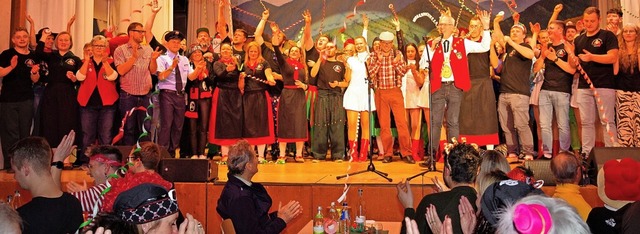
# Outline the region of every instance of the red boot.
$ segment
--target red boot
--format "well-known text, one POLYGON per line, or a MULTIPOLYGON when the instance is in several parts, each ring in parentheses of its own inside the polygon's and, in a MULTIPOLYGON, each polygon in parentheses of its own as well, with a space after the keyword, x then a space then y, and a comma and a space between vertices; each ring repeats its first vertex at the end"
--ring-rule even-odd
POLYGON ((352 159, 353 162, 358 162, 358 156, 357 143, 358 142, 349 140, 348 142, 349 146, 349 155, 352 159))
POLYGON ((417 140, 419 141, 418 151, 418 155, 420 158, 420 160, 423 160, 425 156, 424 140, 422 139, 417 140))
POLYGON ((423 158, 419 156, 420 147, 420 141, 418 140, 412 140, 412 155, 411 155, 414 161, 421 161, 422 159, 423 158))
POLYGON ((369 147, 370 141, 369 139, 363 139, 361 140, 360 149, 360 155, 359 157, 360 161, 364 162, 368 160, 369 147))

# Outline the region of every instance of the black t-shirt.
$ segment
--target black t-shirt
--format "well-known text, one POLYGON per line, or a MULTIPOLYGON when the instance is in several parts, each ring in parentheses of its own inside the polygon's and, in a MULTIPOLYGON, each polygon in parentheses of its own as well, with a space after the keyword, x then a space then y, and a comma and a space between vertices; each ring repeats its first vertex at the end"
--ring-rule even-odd
MULTIPOLYGON (((506 47, 506 55, 503 64, 501 79, 500 93, 512 93, 530 96, 530 79, 532 60, 527 58, 522 55, 514 48, 507 44, 506 47)), ((519 44, 527 48, 531 48, 528 44, 524 43, 519 44)))
POLYGON ((75 233, 83 221, 83 217, 82 208, 79 200, 69 193, 64 192, 61 197, 53 198, 35 197, 28 203, 16 209, 23 220, 23 233, 27 234, 32 233, 75 233))
POLYGON ((31 69, 32 66, 39 63, 35 58, 33 51, 26 55, 20 54, 13 48, 3 51, 0 55, 0 67, 9 67, 12 58, 16 55, 18 56, 17 66, 12 71, 2 78, 2 91, 0 94, 0 102, 19 102, 33 99, 34 95, 33 94, 32 83, 30 75, 31 69))
POLYGON ((233 48, 232 51, 233 56, 237 59, 238 63, 242 64, 243 63, 244 63, 245 56, 245 52, 244 50, 240 51, 236 50, 235 47, 231 47, 233 48))
POLYGON ((345 72, 345 67, 343 63, 338 61, 324 61, 321 65, 317 75, 317 86, 319 90, 330 90, 331 92, 340 93, 342 92, 341 88, 337 87, 333 88, 329 85, 330 82, 337 81, 339 82, 343 80, 345 72))
POLYGON ((640 92, 640 70, 636 64, 632 75, 628 68, 623 67, 621 63, 620 65, 620 69, 616 79, 616 86, 618 90, 626 91, 631 92, 640 92))
POLYGON ((314 64, 319 59, 320 55, 319 51, 314 47, 307 51, 305 51, 306 62, 305 60, 306 66, 307 64, 308 68, 308 74, 307 74, 309 78, 309 84, 314 85, 316 85, 317 81, 317 79, 316 77, 312 77, 311 74, 312 66, 308 66, 311 60, 314 64))
MULTIPOLYGON (((571 93, 571 87, 573 79, 573 74, 568 73, 563 70, 556 63, 551 60, 545 58, 544 62, 545 64, 544 81, 542 85, 541 89, 551 91, 563 92, 567 93, 571 93)), ((550 42, 547 48, 553 48, 559 60, 568 61, 568 54, 564 48, 564 44, 553 46, 550 42)))
MULTIPOLYGON (((281 74, 280 68, 277 61, 277 57, 274 51, 270 48, 264 43, 261 46, 262 54, 263 58, 268 62, 270 67, 271 67, 272 72, 276 73, 281 74)), ((271 86, 267 89, 271 96, 279 96, 284 86, 283 82, 280 80, 276 80, 276 84, 275 86, 271 86)), ((277 49, 279 48, 275 48, 273 49, 277 49)))
POLYGON ((611 210, 604 207, 595 207, 590 212, 586 221, 592 233, 618 233, 617 229, 620 228, 623 213, 611 210))
MULTIPOLYGON (((606 54, 609 50, 618 49, 618 41, 616 36, 612 32, 605 30, 600 30, 594 35, 588 37, 586 33, 579 36, 574 40, 575 46, 575 55, 584 54, 583 50, 586 50, 593 54, 601 55, 606 54)), ((591 61, 593 62, 579 62, 596 88, 608 88, 613 89, 615 86, 613 71, 613 64, 604 64, 598 63, 591 61)), ((579 80, 579 84, 578 88, 583 89, 589 88, 589 86, 582 77, 579 80)))

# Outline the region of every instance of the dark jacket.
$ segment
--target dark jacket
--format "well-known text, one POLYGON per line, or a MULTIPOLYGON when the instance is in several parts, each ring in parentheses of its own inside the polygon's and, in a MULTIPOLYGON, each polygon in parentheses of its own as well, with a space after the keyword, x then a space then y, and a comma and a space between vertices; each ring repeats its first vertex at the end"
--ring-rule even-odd
POLYGON ((236 232, 240 234, 247 233, 280 233, 285 229, 286 223, 282 219, 277 217, 277 212, 268 213, 273 201, 263 186, 258 183, 252 183, 252 187, 247 185, 230 173, 227 173, 228 180, 218 201, 217 210, 218 214, 224 219, 231 219, 236 232))

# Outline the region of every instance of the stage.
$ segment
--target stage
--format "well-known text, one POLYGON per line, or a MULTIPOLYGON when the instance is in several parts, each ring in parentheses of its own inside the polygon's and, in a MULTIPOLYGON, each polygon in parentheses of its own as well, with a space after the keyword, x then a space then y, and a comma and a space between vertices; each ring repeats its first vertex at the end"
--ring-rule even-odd
MULTIPOLYGON (((416 164, 406 164, 396 156, 393 163, 384 164, 379 161, 374 162, 376 169, 389 174, 393 181, 389 182, 376 174, 369 172, 338 180, 335 176, 367 169, 368 162, 351 163, 347 162, 338 163, 329 161, 322 161, 318 163, 312 163, 309 159, 304 163, 296 163, 291 160, 284 164, 267 163, 259 166, 259 171, 252 181, 262 183, 266 187, 273 200, 272 210, 277 210, 279 202, 284 204, 291 200, 298 200, 304 208, 302 215, 289 223, 283 233, 311 233, 311 231, 302 229, 315 215, 317 206, 328 207, 332 201, 336 201, 342 193, 346 182, 351 186, 348 192, 347 200, 350 205, 357 205, 359 201, 357 190, 363 188, 363 196, 365 203, 367 219, 379 221, 400 221, 403 216, 403 206, 397 201, 395 185, 406 178, 424 171, 416 164)), ((192 214, 205 225, 207 233, 220 233, 221 217, 216 213, 217 200, 227 180, 227 169, 225 165, 220 165, 218 169, 218 179, 212 182, 192 183, 175 183, 180 208, 183 212, 192 214)), ((428 172, 423 176, 417 177, 411 181, 414 198, 414 205, 418 203, 423 196, 433 193, 435 188, 430 179, 436 177, 442 178, 442 172, 428 172)), ((20 187, 10 174, 5 171, 0 171, 0 198, 5 199, 20 187)), ((88 183, 93 180, 84 171, 77 169, 63 171, 62 176, 63 190, 66 182, 73 181, 81 184, 85 179, 88 183)), ((598 197, 596 187, 592 186, 582 187, 581 191, 586 200, 594 207, 604 205, 598 197)), ((32 198, 27 191, 21 190, 23 204, 32 198)), ((554 187, 543 187, 544 192, 549 195, 553 193, 554 187)), ((442 170, 443 163, 437 163, 437 169, 442 170)), ((398 233, 392 229, 390 233, 398 233)))

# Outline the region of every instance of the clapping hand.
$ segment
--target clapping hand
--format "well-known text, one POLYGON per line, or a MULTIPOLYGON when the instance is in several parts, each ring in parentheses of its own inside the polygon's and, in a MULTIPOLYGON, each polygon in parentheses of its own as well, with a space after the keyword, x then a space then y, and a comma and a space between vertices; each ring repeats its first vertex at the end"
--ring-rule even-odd
POLYGON ((66 157, 70 155, 71 151, 77 147, 73 144, 75 140, 75 131, 71 130, 68 134, 63 137, 59 144, 55 149, 52 162, 53 161, 64 161, 66 157))
POLYGON ((285 223, 288 223, 295 218, 299 216, 302 212, 302 208, 299 202, 294 200, 292 200, 284 206, 281 206, 281 203, 279 203, 279 207, 278 209, 277 216, 285 221, 285 223))
POLYGON ((593 54, 588 51, 585 49, 583 49, 584 54, 579 54, 578 56, 580 60, 584 62, 588 62, 592 61, 593 57, 593 54))
POLYGON ((11 60, 10 62, 10 66, 12 69, 16 67, 18 63, 18 56, 16 55, 14 55, 11 60))
POLYGON ((73 193, 77 192, 86 191, 88 188, 86 180, 84 180, 83 183, 83 185, 81 185, 73 181, 69 181, 66 186, 67 188, 67 192, 73 193))
POLYGON ((152 51, 151 58, 154 60, 156 60, 161 54, 160 48, 158 47, 157 46, 153 52, 152 51))
POLYGON ((396 185, 397 191, 398 200, 400 201, 404 208, 413 208, 413 197, 409 181, 407 180, 403 182, 402 181, 396 185))
POLYGON ((66 73, 66 77, 71 80, 74 81, 76 81, 76 77, 74 73, 71 71, 67 71, 66 73))
POLYGON ((489 12, 482 10, 484 11, 478 11, 477 14, 478 14, 480 18, 484 29, 486 30, 490 28, 490 16, 489 12))

